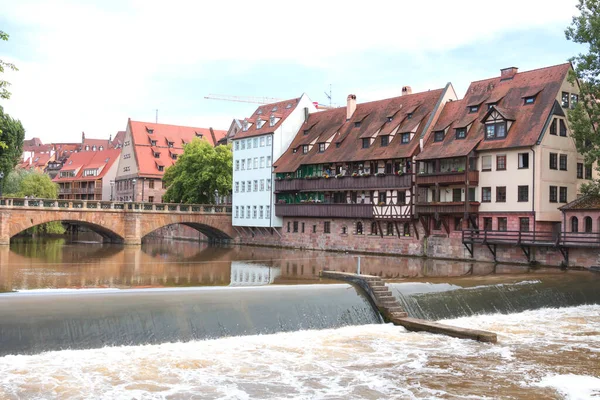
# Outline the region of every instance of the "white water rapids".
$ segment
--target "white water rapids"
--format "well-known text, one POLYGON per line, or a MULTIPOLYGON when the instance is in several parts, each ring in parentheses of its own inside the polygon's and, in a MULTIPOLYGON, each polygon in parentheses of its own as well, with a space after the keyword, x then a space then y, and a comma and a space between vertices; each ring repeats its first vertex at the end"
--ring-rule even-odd
POLYGON ((20 355, 0 357, 0 399, 191 399, 436 399, 480 399, 484 398, 531 399, 600 399, 600 305, 554 309, 543 309, 508 315, 484 315, 445 321, 450 324, 498 332, 499 343, 494 345, 422 333, 411 333, 392 325, 370 325, 318 331, 305 331, 259 336, 236 337, 184 343, 51 352, 29 356, 20 355))

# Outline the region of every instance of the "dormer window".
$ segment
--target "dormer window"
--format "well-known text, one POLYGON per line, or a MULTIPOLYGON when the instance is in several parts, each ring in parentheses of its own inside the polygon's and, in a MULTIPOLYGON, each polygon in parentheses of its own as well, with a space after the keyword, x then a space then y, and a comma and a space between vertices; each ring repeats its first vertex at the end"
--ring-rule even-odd
POLYGON ((297 153, 297 150, 299 149, 295 148, 291 151, 293 151, 293 153, 297 153))
POLYGON ((389 142, 389 135, 384 135, 382 136, 381 137, 381 146, 384 147, 388 146, 389 142))
POLYGON ((486 124, 486 132, 485 139, 488 140, 498 139, 502 139, 506 137, 506 121, 501 121, 503 122, 498 122, 494 123, 486 124))
POLYGON ((390 116, 388 118, 387 116, 387 121, 388 123, 392 122, 393 118, 394 117, 390 116))
POLYGON ((153 134, 154 130, 153 128, 146 127, 146 130, 148 134, 153 134))
POLYGON ((401 142, 402 144, 406 144, 410 142, 410 133, 402 133, 401 136, 401 142))
POLYGON ((497 103, 489 103, 487 108, 488 110, 492 108, 492 107, 497 105, 497 103))
POLYGON ((257 125, 256 129, 261 129, 265 122, 266 121, 264 121, 260 119, 258 120, 257 121, 257 125))
MULTIPOLYGON (((168 146, 169 148, 173 148, 174 146, 174 142, 167 141, 168 146)), ((236 142, 236 146, 238 143, 239 142, 236 142)))
POLYGON ((249 125, 248 121, 243 121, 243 128, 242 126, 243 131, 248 131, 249 127, 249 125))
POLYGON ((101 151, 103 151, 104 148, 102 147, 104 146, 100 146, 99 149, 101 151))
POLYGON ((457 128, 456 131, 456 139, 462 139, 466 138, 466 128, 457 128))
POLYGON ((435 132, 434 133, 434 142, 442 142, 444 139, 445 135, 445 131, 437 131, 435 132))
POLYGON ((362 141, 362 148, 369 148, 370 144, 370 138, 363 138, 362 141))
POLYGON ((201 132, 197 132, 196 130, 195 135, 196 137, 203 138, 203 134, 201 132))
POLYGON ((276 123, 276 119, 274 115, 271 115, 269 120, 270 124, 270 127, 273 127, 276 123))
POLYGON ((278 106, 276 106, 272 108, 271 112, 276 112, 278 108, 276 107, 278 106))
POLYGON ((157 141, 155 140, 151 140, 151 146, 156 146, 157 145, 157 141))
POLYGON ((308 135, 310 131, 311 130, 307 129, 303 131, 304 136, 305 135, 308 135))
POLYGON ((158 167, 158 171, 163 172, 164 170, 164 166, 160 165, 158 167))
POLYGON ((308 145, 304 145, 303 144, 302 149, 303 154, 307 154, 309 151, 309 147, 308 145))
POLYGON ((257 114, 260 115, 263 113, 262 109, 258 109, 257 114))
POLYGON ((469 113, 474 113, 478 112, 479 108, 479 106, 478 105, 468 106, 469 113))
POLYGON ((570 108, 573 109, 575 108, 578 102, 578 95, 576 94, 571 94, 571 101, 570 108))
POLYGON ((154 154, 154 158, 160 158, 160 154, 161 153, 157 152, 152 153, 154 154))
POLYGON ((90 148, 89 145, 86 145, 85 148, 86 151, 89 151, 90 148))
POLYGON ((318 146, 318 151, 319 153, 323 153, 325 150, 325 143, 319 143, 318 146))
POLYGON ((286 109, 288 109, 292 107, 292 105, 293 104, 289 103, 286 105, 286 109))
POLYGON ((535 96, 524 97, 524 105, 526 105, 533 104, 535 101, 535 96))
POLYGON ((177 159, 177 154, 173 153, 172 152, 171 157, 174 161, 175 160, 177 159))
POLYGON ((407 115, 407 119, 412 119, 413 115, 413 113, 408 113, 407 115))
POLYGON ((354 123, 354 127, 359 127, 361 126, 361 122, 359 121, 355 122, 354 123))

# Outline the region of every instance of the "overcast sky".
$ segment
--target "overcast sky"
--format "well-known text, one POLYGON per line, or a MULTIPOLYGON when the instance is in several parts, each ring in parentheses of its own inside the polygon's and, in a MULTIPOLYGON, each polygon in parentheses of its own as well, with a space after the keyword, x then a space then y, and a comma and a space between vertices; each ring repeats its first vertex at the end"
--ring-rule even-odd
POLYGON ((516 66, 524 70, 562 63, 582 49, 564 38, 564 30, 576 12, 576 0, 503 0, 499 2, 465 0, 377 1, 225 1, 152 1, 148 0, 88 1, 0 0, 0 29, 10 34, 10 42, 0 42, 0 59, 15 63, 20 71, 3 75, 12 83, 10 100, 0 100, 4 110, 24 123, 27 138, 40 137, 44 143, 80 140, 82 130, 89 137, 103 138, 125 128, 127 119, 154 121, 157 108, 159 122, 222 129, 227 129, 233 117, 243 118, 251 115, 257 105, 203 99, 210 93, 244 96, 262 96, 287 99, 300 96, 304 91, 314 101, 329 104, 324 92, 332 85, 333 102, 343 106, 349 93, 355 93, 359 102, 398 96, 402 86, 409 85, 416 91, 440 88, 450 81, 461 98, 471 81, 497 76, 501 67, 516 66))

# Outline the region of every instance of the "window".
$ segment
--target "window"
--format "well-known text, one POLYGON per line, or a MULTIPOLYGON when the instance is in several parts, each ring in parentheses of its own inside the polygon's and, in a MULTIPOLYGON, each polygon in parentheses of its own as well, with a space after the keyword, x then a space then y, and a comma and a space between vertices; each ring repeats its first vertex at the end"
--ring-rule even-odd
POLYGON ((240 218, 243 219, 244 217, 244 208, 246 207, 242 206, 240 208, 240 218))
POLYGON ((255 206, 257 205, 253 206, 253 219, 256 219, 257 217, 257 206, 255 206))
POLYGON ((252 160, 253 159, 249 158, 247 160, 247 169, 250 170, 252 169, 252 160))
POLYGON ((361 126, 361 122, 359 121, 358 121, 354 123, 354 127, 359 127, 361 126))
POLYGON ((413 113, 408 113, 407 115, 407 119, 412 119, 413 115, 413 113))
POLYGON ((245 170, 245 160, 241 160, 241 170, 245 170))
POLYGON ((554 203, 558 202, 558 187, 556 186, 549 186, 549 202, 554 203))
POLYGON ((260 138, 260 147, 264 147, 265 145, 265 138, 266 137, 262 136, 260 138))
POLYGON ((403 228, 403 232, 404 236, 410 236, 410 227, 409 223, 404 223, 403 228))
POLYGON ((518 186, 518 202, 528 202, 529 200, 529 186, 525 185, 527 186, 518 186))
POLYGON ((457 231, 462 231, 462 225, 463 219, 460 217, 455 217, 454 220, 454 230, 457 231))
POLYGON ((585 168, 585 179, 592 179, 592 166, 590 165, 586 165, 585 168))
POLYGON ((406 144, 410 142, 410 133, 402 133, 401 136, 401 142, 402 144, 406 144))
POLYGON ((576 94, 571 94, 571 101, 570 108, 573 109, 575 108, 578 102, 578 95, 576 94))
POLYGON ((496 187, 496 202, 506 202, 506 187, 504 186, 500 186, 496 187))
POLYGON ((378 194, 379 200, 380 205, 382 203, 386 204, 387 202, 387 193, 384 191, 379 191, 379 196, 378 194))
POLYGON ((371 225, 371 235, 377 235, 378 233, 378 231, 377 222, 372 222, 371 225))
POLYGON ((158 171, 163 172, 164 170, 164 166, 160 165, 159 167, 158 165, 158 171))
POLYGON ((389 142, 389 135, 384 135, 382 136, 381 137, 381 146, 384 147, 388 146, 389 142))
POLYGON ((307 154, 309 150, 309 146, 308 145, 304 145, 303 144, 302 149, 303 154, 307 154))
POLYGON ((559 159, 559 169, 563 171, 566 171, 567 169, 567 155, 565 154, 560 154, 559 159))
POLYGON ((579 232, 578 223, 578 218, 574 216, 571 219, 571 232, 573 233, 577 233, 579 232))
POLYGON ((271 146, 272 142, 272 135, 271 137, 270 135, 266 137, 266 144, 267 146, 271 146))
POLYGON ((148 202, 153 203, 154 201, 154 196, 149 196, 148 198, 148 202))
POLYGON ((126 154, 122 157, 125 159, 129 159, 131 156, 131 154, 126 154))
POLYGON ((154 158, 160 158, 160 152, 154 152, 154 158))
POLYGON ((288 220, 287 227, 287 231, 289 234, 290 230, 290 226, 291 224, 288 220))
POLYGON ((262 179, 260 181, 260 191, 264 191, 265 189, 265 181, 266 180, 262 179))
POLYGON ((584 177, 584 167, 583 163, 577 163, 577 179, 583 179, 584 177))
POLYGON ((325 143, 319 143, 318 146, 318 151, 319 153, 323 153, 325 150, 325 143))
POLYGON ((316 233, 317 229, 317 227, 318 226, 314 225, 312 227, 312 233, 316 233))
POLYGON ((245 192, 245 181, 242 181, 241 184, 241 191, 242 193, 245 192))
POLYGON ((483 227, 484 231, 491 231, 492 229, 492 217, 484 217, 483 220, 483 227))
POLYGON ((357 222, 356 227, 356 234, 358 235, 362 235, 363 233, 363 227, 362 222, 357 222))
POLYGON ((567 187, 560 187, 559 192, 559 201, 562 203, 567 203, 567 187))
POLYGON ((260 168, 265 168, 265 157, 263 156, 264 157, 260 157, 260 168))
POLYGON ((346 235, 347 233, 347 227, 345 226, 342 227, 342 231, 341 233, 342 235, 346 235))
POLYGON ((585 233, 592 233, 593 228, 592 224, 593 224, 592 218, 588 216, 584 218, 584 227, 585 233))
POLYGON ((248 205, 246 208, 246 212, 247 210, 246 214, 248 219, 252 218, 251 217, 250 211, 251 207, 248 205))
POLYGON ((156 146, 157 145, 157 141, 155 140, 151 140, 151 146, 156 146))
POLYGON ((271 179, 266 179, 266 190, 269 191, 271 190, 271 179))
POLYGON ((239 150, 239 141, 235 141, 234 144, 234 149, 235 151, 239 150))
POLYGON ((325 221, 324 224, 324 233, 328 234, 331 233, 331 222, 327 221, 325 221))
POLYGON ((239 170, 239 164, 240 164, 239 160, 236 160, 235 165, 235 169, 236 171, 239 170))
POLYGON ((507 231, 507 218, 505 217, 498 217, 497 220, 497 230, 500 231, 507 231))
POLYGON ((252 185, 251 185, 252 183, 249 179, 247 182, 247 192, 251 192, 252 190, 252 185))
POLYGON ((490 155, 484 155, 486 156, 482 156, 482 171, 491 171, 492 169, 492 156, 490 155))
POLYGON ((236 193, 239 192, 239 182, 235 182, 235 191, 236 193))
POLYGON ((370 144, 370 138, 363 138, 362 141, 362 148, 369 148, 370 144))
POLYGON ((268 219, 270 218, 270 206, 268 205, 266 206, 265 207, 265 218, 268 219))
POLYGON ((298 233, 298 221, 293 221, 293 233, 298 233))
POLYGON ((452 201, 455 202, 461 202, 462 200, 462 189, 458 188, 454 188, 453 190, 452 188, 452 201))
POLYGON ((564 120, 561 119, 560 122, 560 136, 565 137, 567 136, 567 128, 564 120))
POLYGON ((148 184, 149 189, 154 189, 155 187, 155 181, 152 179, 149 180, 149 186, 148 184))
POLYGON ((529 232, 529 218, 527 217, 520 217, 519 220, 519 230, 522 232, 529 232))
POLYGON ((506 155, 498 155, 496 158, 497 164, 496 169, 499 170, 506 170, 506 155))
POLYGON ((483 187, 482 190, 482 202, 491 202, 491 187, 483 187))
POLYGON ((456 129, 456 139, 464 139, 466 136, 466 128, 460 128, 456 129))
POLYGON ((477 105, 473 105, 475 106, 470 106, 468 107, 469 113, 474 113, 478 112, 479 108, 479 106, 477 105))
POLYGON ((393 236, 394 234, 394 228, 393 223, 389 222, 388 222, 386 226, 386 235, 389 236, 393 236))
POLYGON ((550 129, 550 134, 553 135, 557 135, 557 120, 558 119, 554 118, 551 124, 550 129))
POLYGON ((254 192, 257 192, 258 190, 258 180, 254 180, 254 192))
POLYGON ((557 161, 558 157, 557 153, 550 153, 549 164, 549 168, 555 170, 559 169, 558 168, 557 161))
POLYGON ((269 168, 271 167, 271 156, 267 156, 266 159, 266 167, 269 168))
POLYGON ((264 218, 264 206, 260 205, 262 206, 259 206, 259 218, 262 219, 264 218))
POLYGON ((486 124, 486 134, 485 139, 488 140, 498 139, 502 139, 506 137, 506 122, 498 122, 496 123, 486 124))
POLYGON ((258 138, 254 138, 253 141, 253 147, 256 148, 258 147, 258 138))
POLYGON ((236 206, 235 209, 235 218, 239 218, 239 206, 236 206))
POLYGON ((569 93, 567 92, 562 92, 562 107, 564 108, 568 108, 569 106, 569 93))
POLYGON ((443 131, 437 131, 435 132, 434 133, 434 142, 440 142, 444 140, 445 132, 443 131))
POLYGON ((303 221, 301 224, 301 233, 305 233, 305 224, 303 221))
POLYGON ((441 230, 442 228, 442 219, 440 218, 434 220, 434 230, 441 230))
POLYGON ((253 167, 254 169, 258 169, 259 161, 258 162, 258 157, 254 157, 253 167))
POLYGON ((243 140, 241 142, 241 148, 243 151, 246 147, 246 142, 247 141, 243 140))
POLYGON ((526 105, 533 104, 535 101, 535 96, 524 97, 524 105, 526 105))
POLYGON ((529 167, 529 153, 519 153, 518 156, 518 161, 519 163, 518 168, 521 169, 528 169, 529 167))

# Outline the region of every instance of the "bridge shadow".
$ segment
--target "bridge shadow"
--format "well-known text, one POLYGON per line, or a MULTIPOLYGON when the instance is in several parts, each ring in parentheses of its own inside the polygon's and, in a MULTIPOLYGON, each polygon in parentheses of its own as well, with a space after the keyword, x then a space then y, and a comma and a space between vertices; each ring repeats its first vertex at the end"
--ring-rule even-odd
POLYGON ((65 219, 58 219, 56 220, 45 221, 38 224, 30 226, 11 237, 11 241, 12 241, 21 236, 24 236, 25 232, 33 228, 52 222, 58 222, 69 225, 83 227, 101 236, 104 242, 117 243, 123 243, 123 237, 108 228, 101 226, 101 225, 89 222, 65 219))
POLYGON ((166 228, 175 227, 179 225, 186 226, 195 230, 205 236, 208 241, 223 241, 233 239, 228 234, 212 226, 204 224, 191 222, 182 222, 178 223, 169 224, 159 227, 151 232, 142 237, 142 240, 146 240, 148 237, 152 236, 156 237, 156 233, 166 228))

